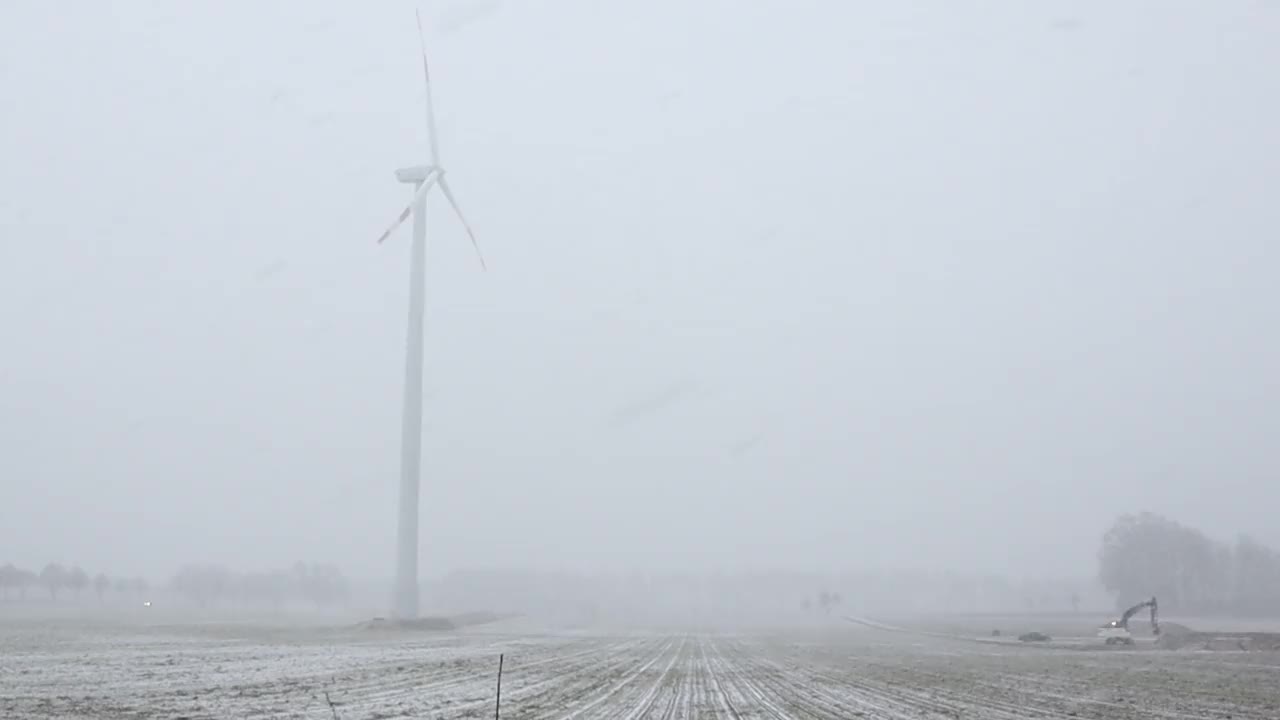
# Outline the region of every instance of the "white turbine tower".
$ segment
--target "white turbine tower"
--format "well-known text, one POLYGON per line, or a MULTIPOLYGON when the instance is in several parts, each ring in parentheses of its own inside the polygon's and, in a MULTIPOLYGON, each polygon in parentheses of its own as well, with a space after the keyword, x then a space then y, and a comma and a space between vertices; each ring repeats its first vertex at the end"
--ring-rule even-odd
POLYGON ((485 264, 474 235, 445 179, 445 171, 440 164, 430 84, 430 77, 419 15, 417 20, 426 88, 426 121, 430 155, 428 164, 401 168, 395 172, 399 182, 415 184, 415 191, 410 202, 377 241, 381 244, 412 214, 414 220, 410 275, 410 288, 402 424, 402 445, 397 540, 397 573, 393 615, 401 619, 416 619, 418 611, 418 535, 422 413, 423 357, 423 328, 425 309, 425 226, 426 198, 432 187, 438 187, 458 217, 471 240, 483 269, 485 264))

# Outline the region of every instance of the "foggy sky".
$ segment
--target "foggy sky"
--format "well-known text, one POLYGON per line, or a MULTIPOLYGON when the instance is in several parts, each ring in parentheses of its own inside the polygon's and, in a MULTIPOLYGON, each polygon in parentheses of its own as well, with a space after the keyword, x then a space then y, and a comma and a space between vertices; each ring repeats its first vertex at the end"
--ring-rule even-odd
MULTIPOLYGON (((1227 541, 1242 531, 1279 545, 1280 328, 1280 6, 1273 2, 930 2, 481 0, 451 4, 423 2, 443 161, 491 265, 483 274, 439 196, 430 200, 422 567, 430 575, 461 567, 732 569, 956 568, 1039 574, 1091 574, 1101 532, 1119 512, 1160 511, 1227 541)), ((263 569, 309 558, 336 562, 355 575, 392 573, 409 247, 408 226, 381 247, 373 242, 409 196, 392 171, 427 159, 413 3, 50 3, 22 0, 0 4, 0 556, 33 567, 54 560, 117 572, 167 573, 188 559, 263 569)))

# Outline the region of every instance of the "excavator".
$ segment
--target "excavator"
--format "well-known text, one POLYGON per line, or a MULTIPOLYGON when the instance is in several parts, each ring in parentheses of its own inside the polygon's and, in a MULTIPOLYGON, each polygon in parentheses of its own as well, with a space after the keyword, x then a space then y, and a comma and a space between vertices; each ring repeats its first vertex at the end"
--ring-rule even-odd
POLYGON ((1134 645, 1134 640, 1128 628, 1128 622, 1132 616, 1146 608, 1150 608, 1150 619, 1153 635, 1160 636, 1160 627, 1158 621, 1158 605, 1156 597, 1152 597, 1125 610, 1119 619, 1102 626, 1098 633, 1098 637, 1104 638, 1107 645, 1119 644, 1134 645))

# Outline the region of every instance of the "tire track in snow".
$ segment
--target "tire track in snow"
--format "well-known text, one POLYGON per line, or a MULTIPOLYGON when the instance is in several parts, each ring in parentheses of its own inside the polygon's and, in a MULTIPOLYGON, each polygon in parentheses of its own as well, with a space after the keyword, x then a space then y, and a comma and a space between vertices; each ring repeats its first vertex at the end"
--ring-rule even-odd
MULTIPOLYGON (((479 663, 497 651, 494 646, 477 647, 465 662, 442 673, 422 675, 414 671, 426 663, 385 666, 362 673, 370 678, 352 689, 336 685, 329 689, 339 706, 354 711, 374 710, 395 705, 406 706, 420 710, 425 703, 430 703, 429 709, 436 712, 491 702, 487 669, 482 669, 479 663), (388 675, 389 667, 396 667, 397 671, 388 675), (468 692, 461 692, 469 685, 475 686, 468 692)), ((544 650, 551 655, 522 664, 525 668, 547 666, 573 670, 590 668, 601 653, 624 654, 632 646, 626 642, 621 649, 617 645, 603 642, 585 650, 562 656, 555 654, 560 648, 552 645, 544 650)), ((512 695, 521 695, 521 687, 510 690, 512 695)))
POLYGON ((713 639, 710 644, 713 661, 713 676, 723 674, 729 685, 738 692, 738 701, 734 703, 737 711, 734 717, 740 717, 753 711, 765 713, 781 720, 789 718, 788 713, 768 697, 770 693, 760 686, 759 682, 751 678, 746 670, 729 661, 722 652, 718 639, 713 639), (750 707, 751 703, 760 709, 750 707))
POLYGON ((783 679, 781 688, 802 687, 810 697, 820 699, 827 706, 825 711, 837 717, 845 717, 852 711, 879 717, 912 718, 933 716, 948 718, 960 716, 962 708, 939 700, 929 694, 910 691, 904 687, 878 683, 859 678, 856 667, 847 668, 847 673, 837 677, 818 672, 813 666, 812 658, 767 651, 754 653, 749 649, 740 651, 749 657, 758 657, 757 664, 771 666, 783 679), (781 663, 770 656, 778 654, 786 664, 781 663), (844 692, 833 692, 832 687, 838 688, 844 692))
POLYGON ((649 715, 662 692, 667 689, 666 682, 670 676, 672 670, 682 658, 688 638, 682 638, 679 645, 670 660, 658 676, 653 685, 640 700, 639 703, 621 715, 622 720, 638 720, 649 715))
POLYGON ((603 693, 594 696, 583 704, 562 716, 567 720, 572 720, 581 716, 585 713, 589 712, 616 695, 662 659, 669 652, 675 641, 669 639, 663 647, 638 669, 626 675, 620 680, 609 685, 603 693))
MULTIPOLYGON (((540 668, 541 673, 529 678, 522 678, 523 669, 518 665, 513 668, 513 682, 506 680, 505 673, 503 691, 504 707, 512 707, 510 718, 563 718, 565 708, 576 697, 591 696, 607 684, 609 678, 633 666, 637 657, 644 657, 663 641, 654 639, 641 639, 615 643, 603 660, 581 665, 564 666, 555 664, 540 668)), ((480 708, 492 704, 492 697, 487 696, 457 708, 466 716, 480 708)))
POLYGON ((759 678, 761 683, 788 705, 803 711, 803 716, 833 720, 870 715, 877 717, 898 718, 919 718, 919 713, 896 708, 857 694, 834 695, 819 686, 813 679, 792 671, 767 658, 771 651, 767 649, 752 649, 743 647, 740 641, 730 645, 730 651, 734 658, 759 678))
POLYGON ((661 720, 674 720, 678 718, 694 718, 693 705, 695 670, 695 660, 691 646, 696 644, 696 640, 687 639, 686 647, 682 649, 680 666, 670 700, 661 716, 661 720))
MULTIPOLYGON (((926 690, 906 683, 871 680, 860 676, 857 666, 839 669, 846 671, 838 676, 822 672, 821 667, 832 669, 829 662, 817 662, 813 653, 799 654, 794 647, 779 653, 743 651, 747 656, 761 658, 756 662, 775 666, 783 675, 795 679, 793 684, 825 699, 839 709, 842 702, 857 702, 875 713, 900 718, 919 717, 922 712, 942 717, 956 717, 977 711, 985 717, 1004 720, 1021 720, 1025 718, 1066 718, 1067 714, 1007 702, 991 696, 952 690, 941 685, 932 685, 926 690), (831 687, 852 689, 852 694, 834 693, 831 687), (786 665, 772 659, 775 654, 780 656, 786 665)), ((912 674, 919 676, 929 674, 921 669, 912 669, 912 674)))
POLYGON ((737 709, 729 695, 725 691, 720 678, 715 672, 715 668, 707 652, 708 641, 704 638, 699 638, 700 673, 708 693, 714 692, 717 703, 728 716, 737 720, 742 716, 737 709))

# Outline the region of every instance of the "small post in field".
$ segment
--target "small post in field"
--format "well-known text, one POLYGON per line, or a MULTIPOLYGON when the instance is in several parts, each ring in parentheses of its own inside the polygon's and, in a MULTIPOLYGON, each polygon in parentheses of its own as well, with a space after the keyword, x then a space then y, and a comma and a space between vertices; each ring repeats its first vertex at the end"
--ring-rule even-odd
POLYGON ((504 654, 500 654, 499 661, 499 665, 497 683, 497 696, 495 706, 495 720, 500 720, 501 685, 504 658, 504 654))

